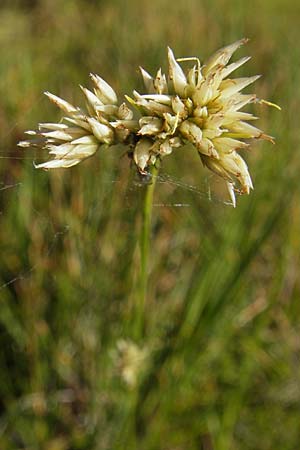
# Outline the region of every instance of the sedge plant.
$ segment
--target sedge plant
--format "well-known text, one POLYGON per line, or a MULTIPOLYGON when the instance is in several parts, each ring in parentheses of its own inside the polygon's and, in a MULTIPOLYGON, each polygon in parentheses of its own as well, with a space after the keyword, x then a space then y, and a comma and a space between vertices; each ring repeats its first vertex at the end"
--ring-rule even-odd
POLYGON ((254 93, 243 94, 241 91, 256 81, 260 76, 229 78, 234 71, 249 61, 250 57, 243 57, 235 62, 230 62, 232 56, 248 39, 242 39, 217 51, 203 65, 197 57, 176 58, 172 50, 168 47, 168 75, 164 74, 160 68, 153 77, 145 69, 140 68, 145 88, 142 93, 134 90, 132 97, 125 95, 126 102, 120 102, 113 88, 99 76, 94 74, 90 75, 94 90, 81 87, 86 103, 86 108, 77 107, 49 92, 45 93, 50 100, 63 111, 63 117, 59 123, 40 123, 37 130, 26 132, 28 139, 17 144, 23 148, 36 147, 46 149, 50 156, 50 160, 34 165, 40 169, 48 169, 71 168, 103 148, 121 144, 125 147, 128 155, 142 177, 151 177, 145 189, 142 224, 140 235, 140 269, 136 307, 136 338, 142 339, 145 329, 145 308, 147 296, 152 210, 155 185, 161 160, 175 151, 184 151, 185 144, 192 144, 199 155, 204 166, 225 180, 232 205, 236 207, 236 194, 249 194, 253 185, 247 165, 240 153, 241 150, 248 150, 253 140, 262 139, 274 143, 274 139, 252 124, 258 118, 242 109, 252 103, 260 103, 278 107, 267 101, 258 99, 254 93), (186 71, 183 67, 188 66, 186 71))

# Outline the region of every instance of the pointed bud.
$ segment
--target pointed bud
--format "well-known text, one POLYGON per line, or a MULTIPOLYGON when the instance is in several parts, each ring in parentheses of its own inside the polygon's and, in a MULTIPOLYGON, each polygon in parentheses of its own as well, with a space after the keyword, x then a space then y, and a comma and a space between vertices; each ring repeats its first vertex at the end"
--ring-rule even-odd
POLYGON ((41 133, 41 135, 48 139, 60 140, 65 141, 69 141, 73 139, 73 137, 68 131, 69 131, 67 128, 67 131, 58 130, 54 131, 44 132, 41 133))
POLYGON ((139 69, 140 69, 144 84, 145 88, 147 93, 152 94, 150 93, 155 93, 154 82, 153 77, 144 69, 140 66, 139 69))
POLYGON ((74 107, 74 106, 57 96, 48 92, 44 92, 45 95, 57 106, 65 112, 69 114, 78 112, 78 109, 74 107))
POLYGON ((17 143, 17 146, 23 148, 28 148, 32 146, 34 144, 29 140, 27 141, 21 141, 17 143))
POLYGON ((69 168, 81 162, 81 160, 79 159, 69 159, 71 160, 63 159, 54 159, 56 160, 51 160, 47 162, 39 164, 34 164, 34 167, 40 169, 48 169, 65 168, 69 168))
POLYGON ((168 91, 167 80, 166 82, 166 77, 162 72, 160 68, 157 73, 156 77, 153 83, 156 91, 159 94, 167 93, 168 91))
POLYGON ((241 90, 253 83, 258 79, 260 78, 260 75, 255 75, 257 76, 232 79, 223 81, 220 86, 221 93, 220 97, 221 99, 225 99, 236 94, 241 90))
POLYGON ((237 49, 248 42, 248 39, 242 39, 234 43, 224 47, 220 49, 214 54, 210 57, 203 69, 203 73, 207 76, 210 71, 216 66, 219 65, 223 66, 227 65, 233 54, 237 49))
POLYGON ((244 192, 248 194, 253 187, 252 181, 249 173, 248 168, 244 160, 234 151, 234 152, 225 156, 220 159, 220 163, 225 170, 237 178, 241 184, 244 192))
POLYGON ((90 76, 96 88, 96 93, 98 98, 105 104, 116 104, 117 102, 117 97, 115 92, 109 84, 99 76, 95 74, 90 74, 90 76))
POLYGON ((185 97, 185 92, 187 85, 187 81, 184 73, 181 67, 177 62, 175 58, 172 50, 168 47, 169 74, 170 78, 173 82, 175 92, 181 97, 185 97))
POLYGON ((136 145, 133 156, 135 162, 138 167, 139 171, 143 174, 145 173, 145 168, 147 167, 149 159, 150 159, 150 148, 151 150, 153 144, 151 140, 144 138, 142 138, 136 145))
POLYGON ((97 106, 102 106, 103 104, 100 100, 94 93, 89 90, 85 88, 80 85, 80 87, 83 92, 85 96, 89 106, 91 106, 95 111, 97 106))
POLYGON ((99 142, 107 144, 112 144, 114 140, 114 134, 112 129, 106 125, 103 124, 99 122, 95 119, 93 118, 89 118, 88 121, 91 127, 92 131, 94 135, 99 141, 99 142))
MULTIPOLYGON (((48 130, 54 130, 52 131, 59 130, 64 130, 68 128, 69 127, 65 124, 59 123, 39 123, 38 127, 40 131, 41 130, 45 129, 48 130)), ((34 133, 36 134, 35 131, 34 133)))
POLYGON ((222 79, 226 78, 229 75, 247 62, 252 58, 250 57, 244 57, 239 60, 223 68, 221 72, 222 79))

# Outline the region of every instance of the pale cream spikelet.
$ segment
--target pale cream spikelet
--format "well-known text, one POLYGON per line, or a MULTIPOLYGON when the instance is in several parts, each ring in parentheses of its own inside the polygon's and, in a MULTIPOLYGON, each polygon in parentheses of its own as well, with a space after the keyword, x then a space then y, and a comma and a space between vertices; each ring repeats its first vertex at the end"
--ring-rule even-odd
MULTIPOLYGON (((169 72, 167 77, 159 70, 154 78, 144 68, 140 68, 146 91, 144 94, 133 91, 134 98, 127 97, 128 101, 138 109, 142 117, 139 121, 139 129, 136 134, 142 137, 137 143, 133 154, 134 160, 142 174, 146 172, 149 165, 154 163, 156 158, 160 158, 171 153, 173 148, 181 146, 189 142, 197 149, 204 165, 218 175, 225 179, 233 205, 235 206, 235 192, 244 193, 249 193, 253 186, 247 165, 240 155, 239 150, 248 147, 251 139, 263 139, 273 142, 273 138, 265 134, 258 128, 247 122, 258 119, 250 113, 240 111, 243 107, 250 103, 259 102, 255 94, 241 94, 242 90, 257 80, 259 76, 239 78, 227 78, 230 74, 248 61, 250 57, 244 57, 234 63, 228 64, 234 52, 248 40, 243 39, 219 50, 202 66, 197 57, 175 59, 172 49, 168 48, 168 62, 169 72), (193 66, 185 74, 179 62, 193 62, 193 66)), ((270 104, 269 102, 259 101, 263 103, 270 104)))
POLYGON ((24 148, 34 146, 46 149, 53 158, 46 162, 34 165, 37 168, 49 169, 58 168, 66 168, 71 167, 79 163, 83 160, 95 154, 102 144, 111 145, 120 142, 125 142, 130 132, 127 130, 117 131, 112 124, 119 119, 126 120, 132 119, 133 113, 125 103, 118 105, 118 100, 116 94, 109 84, 97 75, 91 74, 90 76, 94 86, 93 91, 80 86, 86 99, 86 110, 81 109, 74 106, 62 99, 46 91, 45 95, 57 106, 62 110, 65 115, 60 123, 40 123, 37 131, 29 131, 25 133, 32 138, 21 142, 17 145, 24 148))
POLYGON ((159 159, 171 154, 174 148, 179 148, 188 143, 192 144, 198 152, 203 164, 226 181, 232 203, 235 207, 235 193, 249 193, 253 186, 247 165, 239 153, 242 149, 248 148, 252 139, 264 139, 274 143, 273 138, 247 122, 257 120, 256 116, 241 110, 249 104, 256 102, 280 108, 273 104, 264 100, 258 100, 255 94, 244 94, 240 92, 256 81, 260 76, 228 78, 234 71, 249 61, 250 57, 243 57, 234 63, 229 63, 233 53, 248 40, 243 39, 218 50, 203 66, 197 57, 191 57, 176 59, 172 50, 168 47, 168 76, 159 69, 153 78, 145 69, 140 68, 145 88, 144 94, 133 90, 133 98, 125 95, 129 105, 125 103, 119 104, 117 96, 112 87, 98 75, 91 74, 91 79, 94 86, 94 91, 81 87, 86 101, 86 110, 74 106, 62 99, 46 91, 48 98, 62 110, 64 115, 60 123, 40 123, 37 131, 28 131, 29 140, 17 144, 22 147, 35 146, 46 149, 53 158, 35 167, 46 169, 70 167, 95 154, 102 144, 109 146, 119 143, 127 146, 127 152, 134 162, 141 174, 147 174, 149 167, 159 159), (192 66, 185 72, 180 63, 187 63, 192 66), (131 107, 137 111, 135 117, 131 107))

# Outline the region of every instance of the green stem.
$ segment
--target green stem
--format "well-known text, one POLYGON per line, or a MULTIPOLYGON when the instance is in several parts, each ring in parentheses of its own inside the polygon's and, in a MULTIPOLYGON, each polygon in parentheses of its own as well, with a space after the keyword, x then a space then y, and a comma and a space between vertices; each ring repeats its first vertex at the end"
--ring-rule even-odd
POLYGON ((137 315, 136 320, 136 334, 138 339, 142 338, 144 334, 144 325, 145 309, 147 297, 148 287, 149 252, 151 235, 152 213, 154 192, 157 178, 158 170, 159 170, 157 166, 152 166, 151 171, 152 177, 150 183, 147 185, 144 200, 141 232, 140 239, 140 264, 139 287, 136 312, 137 315))

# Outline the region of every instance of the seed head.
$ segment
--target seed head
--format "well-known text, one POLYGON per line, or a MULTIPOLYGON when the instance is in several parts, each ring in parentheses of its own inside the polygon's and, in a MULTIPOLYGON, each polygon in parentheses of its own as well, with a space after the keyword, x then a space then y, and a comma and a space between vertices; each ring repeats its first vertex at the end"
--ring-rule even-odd
POLYGON ((226 181, 232 203, 235 207, 235 192, 249 193, 253 186, 247 165, 238 152, 242 149, 248 148, 251 141, 255 139, 264 139, 274 143, 273 138, 249 123, 258 118, 242 110, 246 105, 257 102, 277 107, 266 100, 258 100, 255 94, 244 94, 240 92, 256 81, 260 76, 229 78, 232 73, 248 61, 250 57, 244 57, 237 61, 229 64, 232 54, 248 40, 243 39, 219 50, 202 66, 198 58, 192 57, 176 59, 172 50, 168 47, 168 75, 163 74, 160 68, 154 78, 144 69, 140 67, 145 89, 143 94, 133 90, 133 98, 125 96, 129 106, 125 103, 119 104, 117 96, 112 87, 98 75, 90 74, 94 87, 93 91, 81 86, 86 102, 86 109, 78 108, 52 94, 45 92, 49 99, 66 114, 60 123, 41 123, 37 131, 29 131, 30 140, 19 142, 20 147, 38 146, 47 149, 54 159, 35 166, 43 169, 72 167, 93 154, 104 144, 108 146, 121 143, 127 146, 128 152, 142 175, 146 174, 149 166, 165 156, 171 154, 174 149, 189 143, 195 147, 204 165, 226 181), (191 67, 184 71, 180 63, 189 63, 191 67), (133 106, 137 113, 133 114, 133 106))
MULTIPOLYGON (((167 78, 160 70, 154 79, 141 67, 141 71, 145 87, 145 93, 141 94, 134 90, 134 98, 129 101, 138 109, 142 115, 139 124, 140 128, 137 134, 147 138, 147 150, 148 160, 145 166, 146 153, 142 159, 133 158, 142 174, 146 171, 154 156, 161 157, 171 153, 173 148, 190 143, 196 148, 204 165, 212 171, 226 180, 228 189, 233 205, 235 206, 235 192, 244 193, 249 193, 253 186, 247 165, 238 152, 241 149, 249 147, 249 141, 256 139, 263 139, 273 142, 273 138, 265 134, 258 128, 247 122, 258 119, 251 114, 240 110, 249 103, 259 102, 254 94, 241 94, 242 90, 257 80, 260 76, 229 79, 228 75, 247 62, 250 58, 246 57, 228 65, 233 53, 242 45, 246 43, 247 39, 243 39, 219 50, 202 66, 198 58, 194 57, 176 59, 172 50, 168 47, 168 59, 169 73, 167 78), (179 62, 193 62, 192 67, 185 73, 179 62), (169 81, 162 90, 158 81, 162 79, 169 81)), ((139 141, 137 145, 139 151, 139 141)))
POLYGON ((117 97, 114 91, 103 79, 96 75, 91 74, 91 78, 94 84, 94 92, 80 86, 86 99, 86 109, 77 108, 64 100, 48 92, 45 92, 46 96, 57 106, 63 111, 65 115, 60 123, 43 123, 39 124, 38 130, 26 132, 33 138, 26 141, 21 141, 18 145, 22 147, 38 146, 48 150, 50 156, 54 155, 54 159, 34 166, 37 168, 49 169, 58 168, 68 168, 95 154, 101 145, 105 144, 109 146, 124 140, 122 136, 116 132, 115 127, 110 123, 121 118, 128 117, 132 118, 132 111, 124 104, 117 106, 117 97))

